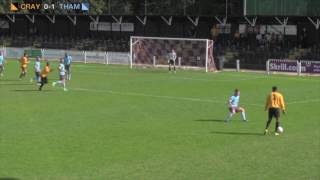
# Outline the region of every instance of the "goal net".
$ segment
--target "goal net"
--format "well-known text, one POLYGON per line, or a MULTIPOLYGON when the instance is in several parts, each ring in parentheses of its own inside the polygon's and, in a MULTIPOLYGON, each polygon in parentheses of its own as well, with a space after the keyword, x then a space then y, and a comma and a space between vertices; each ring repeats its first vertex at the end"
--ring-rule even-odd
POLYGON ((133 66, 154 67, 166 67, 168 64, 168 60, 172 49, 174 49, 177 55, 175 63, 177 67, 186 68, 194 68, 205 69, 206 72, 211 71, 216 71, 216 68, 213 56, 213 46, 214 42, 212 40, 204 39, 171 38, 149 37, 140 37, 132 36, 130 39, 130 63, 131 69, 133 66))

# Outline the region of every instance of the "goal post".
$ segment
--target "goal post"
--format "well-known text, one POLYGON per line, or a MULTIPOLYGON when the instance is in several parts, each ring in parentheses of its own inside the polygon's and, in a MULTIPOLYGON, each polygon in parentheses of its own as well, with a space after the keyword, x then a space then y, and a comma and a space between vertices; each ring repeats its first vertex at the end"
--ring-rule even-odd
POLYGON ((167 67, 168 63, 169 55, 172 49, 174 49, 177 55, 175 64, 179 65, 181 68, 188 69, 202 69, 207 72, 212 71, 216 71, 216 68, 213 55, 213 51, 214 43, 212 40, 204 39, 175 38, 159 37, 144 37, 132 36, 130 39, 130 67, 138 66, 147 67, 167 67))

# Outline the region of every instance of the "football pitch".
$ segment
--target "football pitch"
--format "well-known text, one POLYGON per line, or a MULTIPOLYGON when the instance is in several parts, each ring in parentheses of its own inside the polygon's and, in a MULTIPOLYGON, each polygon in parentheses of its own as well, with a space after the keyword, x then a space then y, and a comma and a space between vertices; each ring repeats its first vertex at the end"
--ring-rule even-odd
POLYGON ((0 77, 0 179, 52 180, 107 180, 111 179, 146 180, 192 179, 197 180, 262 180, 266 179, 315 180, 320 179, 320 78, 277 75, 268 76, 262 73, 240 73, 232 72, 208 73, 197 71, 178 70, 176 74, 170 73, 165 69, 131 69, 127 66, 88 64, 72 64, 72 80, 67 84, 68 92, 64 92, 61 87, 52 87, 50 83, 57 79, 57 64, 52 64, 54 71, 49 76, 49 83, 39 92, 36 84, 28 82, 33 75, 33 62, 29 66, 27 77, 23 81, 18 80, 20 70, 17 62, 11 61, 6 65, 5 76, 0 77), (274 120, 270 127, 271 135, 263 135, 267 114, 264 110, 265 100, 273 85, 277 85, 287 104, 287 115, 281 115, 281 125, 285 132, 279 136, 274 135, 274 120), (239 88, 241 92, 240 104, 245 108, 249 122, 242 122, 239 114, 235 115, 230 123, 223 122, 228 113, 226 103, 235 88, 239 88))

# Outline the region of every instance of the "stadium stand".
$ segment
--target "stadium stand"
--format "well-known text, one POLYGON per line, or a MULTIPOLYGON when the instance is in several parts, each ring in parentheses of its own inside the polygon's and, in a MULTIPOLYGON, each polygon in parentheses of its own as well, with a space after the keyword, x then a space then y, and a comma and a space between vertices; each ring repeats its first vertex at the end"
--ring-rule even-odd
MULTIPOLYGON (((216 62, 225 58, 225 67, 234 67, 236 59, 240 59, 244 68, 263 69, 267 58, 303 59, 320 60, 320 31, 307 19, 319 20, 318 14, 311 16, 306 15, 296 16, 259 16, 256 24, 251 26, 255 16, 244 16, 243 8, 243 2, 235 0, 222 0, 210 4, 208 0, 197 4, 185 0, 173 1, 154 2, 150 0, 147 10, 141 3, 136 3, 130 10, 128 2, 121 5, 115 3, 113 9, 94 9, 93 16, 89 14, 62 14, 55 16, 55 23, 50 22, 46 14, 16 14, 14 23, 11 18, 12 14, 0 14, 0 21, 9 23, 7 28, 0 28, 0 46, 15 47, 28 47, 58 49, 91 50, 121 52, 129 52, 129 36, 177 37, 190 38, 209 38, 214 40, 214 54, 216 62), (283 22, 294 27, 288 30, 293 34, 284 34, 280 27, 283 22), (101 29, 94 26, 92 20, 99 16, 99 22, 108 23, 101 29), (30 23, 30 19, 25 15, 34 16, 34 23, 30 23), (127 23, 129 27, 123 27, 118 23, 123 24, 127 23), (70 21, 73 17, 77 18, 76 22, 70 21), (190 2, 184 6, 177 5, 190 2)), ((113 6, 113 1, 108 1, 113 6)))

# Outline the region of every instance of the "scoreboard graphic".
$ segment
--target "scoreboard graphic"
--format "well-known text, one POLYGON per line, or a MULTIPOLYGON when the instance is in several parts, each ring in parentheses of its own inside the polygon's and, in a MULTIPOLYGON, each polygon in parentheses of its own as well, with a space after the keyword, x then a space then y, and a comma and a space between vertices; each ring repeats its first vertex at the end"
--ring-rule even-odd
POLYGON ((17 12, 25 10, 37 11, 46 10, 70 10, 80 12, 88 12, 90 8, 90 7, 89 3, 59 3, 53 4, 55 3, 50 4, 46 3, 11 3, 10 6, 10 11, 13 12, 17 12))

